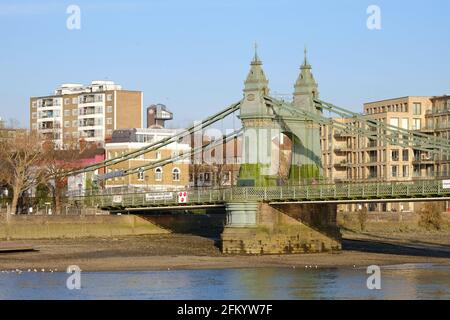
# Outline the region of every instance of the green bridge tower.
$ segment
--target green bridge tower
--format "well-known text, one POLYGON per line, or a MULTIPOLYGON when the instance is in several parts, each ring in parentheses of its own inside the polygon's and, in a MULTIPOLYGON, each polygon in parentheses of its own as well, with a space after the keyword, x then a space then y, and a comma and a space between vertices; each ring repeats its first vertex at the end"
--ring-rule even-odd
MULTIPOLYGON (((250 69, 244 87, 244 95, 241 105, 240 118, 244 126, 242 160, 239 176, 239 186, 259 186, 298 185, 301 181, 320 178, 321 174, 321 167, 320 126, 312 121, 292 114, 289 110, 273 103, 277 100, 270 97, 268 82, 262 67, 262 63, 255 49, 255 55, 251 63, 250 69), (282 141, 289 141, 290 148, 289 159, 283 159, 280 155, 282 141), (288 166, 286 180, 280 176, 280 169, 283 165, 288 166), (278 141, 278 147, 274 149, 274 141, 278 141)), ((305 49, 305 59, 294 87, 293 102, 283 102, 291 107, 300 108, 319 113, 322 111, 316 108, 313 100, 319 96, 318 86, 311 71, 311 66, 308 62, 305 49)))

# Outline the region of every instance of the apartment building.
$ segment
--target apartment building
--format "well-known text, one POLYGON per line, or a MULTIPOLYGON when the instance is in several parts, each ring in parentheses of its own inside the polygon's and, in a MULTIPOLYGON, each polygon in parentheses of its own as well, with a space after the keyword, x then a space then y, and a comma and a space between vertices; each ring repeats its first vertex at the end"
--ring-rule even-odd
MULTIPOLYGON (((431 109, 426 111, 425 116, 425 124, 421 131, 424 133, 445 139, 450 139, 450 95, 444 95, 442 96, 436 96, 431 98, 432 105, 431 109)), ((415 178, 422 179, 440 177, 449 177, 450 173, 450 157, 443 155, 433 155, 423 152, 416 151, 414 161, 414 166, 415 178)))
MULTIPOLYGON (((350 140, 348 141, 352 136, 349 134, 335 128, 326 126, 321 126, 321 138, 322 158, 323 174, 326 179, 331 182, 344 182, 349 180, 348 172, 351 165, 348 159, 349 158, 348 154, 351 150, 350 140)), ((351 119, 339 118, 333 120, 344 124, 351 122, 351 119)))
MULTIPOLYGON (((161 148, 156 151, 149 152, 137 158, 128 160, 112 166, 107 167, 106 174, 115 177, 105 181, 105 188, 117 189, 122 188, 131 189, 135 188, 153 191, 173 191, 185 189, 189 183, 189 165, 190 161, 189 156, 185 158, 164 166, 159 166, 150 170, 127 176, 116 176, 119 173, 124 170, 150 164, 163 159, 169 158, 175 155, 191 151, 191 149, 189 143, 180 142, 175 142, 161 148)), ((114 130, 111 141, 105 144, 106 154, 106 159, 111 159, 127 153, 141 148, 151 143, 153 143, 174 135, 180 131, 176 129, 153 128, 141 128, 135 129, 114 130)))
MULTIPOLYGON (((348 133, 344 131, 331 128, 323 127, 321 136, 322 142, 322 157, 325 177, 331 181, 340 182, 389 181, 410 181, 421 174, 415 165, 417 154, 414 150, 391 145, 378 138, 376 128, 365 127, 366 130, 373 130, 374 139, 348 133)), ((365 103, 363 117, 368 120, 374 120, 397 127, 410 130, 422 130, 426 125, 426 116, 432 109, 432 97, 409 96, 398 98, 365 103)), ((371 210, 389 211, 394 210, 405 211, 411 209, 411 204, 407 203, 395 204, 371 205, 371 210)), ((350 126, 361 126, 361 124, 352 119, 334 119, 350 126)))
POLYGON ((101 146, 112 137, 114 129, 142 127, 142 119, 143 93, 138 91, 123 90, 121 86, 111 81, 94 81, 89 85, 85 86, 80 84, 64 84, 55 90, 53 95, 30 98, 30 129, 38 131, 43 140, 52 140, 57 148, 64 148, 71 144, 77 143, 81 140, 101 146))

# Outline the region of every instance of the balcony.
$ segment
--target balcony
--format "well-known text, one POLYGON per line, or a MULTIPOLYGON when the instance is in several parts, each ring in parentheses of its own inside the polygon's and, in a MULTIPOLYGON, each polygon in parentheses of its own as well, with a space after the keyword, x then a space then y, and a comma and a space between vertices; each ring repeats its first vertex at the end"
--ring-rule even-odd
POLYGON ((81 104, 94 103, 99 102, 103 102, 103 95, 84 95, 79 98, 79 103, 81 104))
POLYGON ((43 123, 42 123, 38 126, 39 130, 52 130, 61 129, 61 125, 58 123, 49 122, 45 122, 43 123))
POLYGON ((91 130, 86 130, 80 131, 80 137, 85 139, 96 140, 103 139, 102 130, 98 130, 90 129, 91 130))
POLYGON ((79 114, 80 116, 95 115, 103 115, 103 109, 100 107, 87 107, 79 109, 79 114))
POLYGON ((426 154, 422 154, 419 156, 415 155, 413 161, 413 163, 428 164, 433 164, 435 161, 434 157, 426 154))
POLYGON ((61 105, 60 101, 57 99, 53 99, 54 98, 50 99, 43 99, 40 101, 38 101, 38 108, 43 108, 56 107, 60 107, 61 105))
POLYGON ((355 136, 355 134, 351 134, 353 133, 343 131, 339 131, 334 133, 334 137, 337 139, 341 139, 355 136))
POLYGON ((80 120, 78 124, 79 127, 87 127, 102 126, 103 124, 102 119, 87 118, 87 119, 80 120))
POLYGON ((334 164, 334 166, 339 167, 349 167, 353 164, 350 161, 346 160, 342 160, 334 164))
POLYGON ((352 148, 350 148, 346 146, 337 146, 333 149, 335 153, 343 153, 347 152, 352 148))

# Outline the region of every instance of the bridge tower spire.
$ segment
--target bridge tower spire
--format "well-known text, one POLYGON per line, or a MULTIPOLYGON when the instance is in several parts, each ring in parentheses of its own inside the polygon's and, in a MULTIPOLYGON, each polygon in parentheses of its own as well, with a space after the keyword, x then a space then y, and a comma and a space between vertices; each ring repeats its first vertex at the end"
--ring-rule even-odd
POLYGON ((257 51, 257 45, 255 42, 255 51, 253 59, 250 65, 250 69, 246 79, 244 83, 244 98, 251 98, 245 100, 250 101, 262 102, 264 100, 261 100, 264 96, 269 94, 268 80, 265 75, 264 71, 262 67, 262 61, 259 59, 257 51))
POLYGON ((316 109, 314 105, 313 99, 319 98, 319 94, 318 85, 313 75, 311 66, 309 63, 307 55, 307 49, 305 46, 304 55, 304 61, 300 68, 300 73, 298 77, 294 86, 294 93, 293 97, 294 105, 303 108, 307 109, 309 111, 315 111, 316 109))
POLYGON ((250 64, 250 69, 244 83, 243 96, 241 103, 240 112, 239 116, 242 122, 244 130, 242 148, 242 162, 239 177, 239 184, 251 186, 263 186, 267 185, 270 174, 271 164, 271 129, 273 126, 273 112, 269 106, 266 98, 269 94, 269 83, 262 67, 262 62, 258 55, 256 43, 255 50, 253 58, 250 64))

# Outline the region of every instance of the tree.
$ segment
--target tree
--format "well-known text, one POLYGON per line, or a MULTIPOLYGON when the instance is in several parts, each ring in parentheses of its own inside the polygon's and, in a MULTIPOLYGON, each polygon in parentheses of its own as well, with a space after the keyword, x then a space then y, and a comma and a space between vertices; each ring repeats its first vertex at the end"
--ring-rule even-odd
POLYGON ((427 230, 440 230, 442 226, 443 219, 442 218, 442 206, 438 204, 433 202, 434 203, 427 203, 420 211, 420 215, 419 226, 424 228, 427 230))
POLYGON ((61 214, 62 210, 62 200, 65 195, 68 183, 68 172, 79 169, 83 167, 83 159, 91 159, 100 153, 100 154, 104 154, 104 149, 98 148, 96 144, 90 144, 83 140, 71 139, 66 139, 65 141, 64 150, 59 150, 51 140, 45 142, 43 146, 45 153, 45 155, 43 163, 45 166, 43 173, 43 179, 45 184, 52 194, 53 202, 56 214, 61 214))
POLYGON ((13 212, 18 213, 18 202, 21 195, 26 191, 37 185, 42 177, 42 166, 44 153, 42 151, 42 146, 36 133, 32 132, 22 132, 13 138, 0 141, 0 181, 2 181, 12 189, 12 208, 13 212))
POLYGON ((75 144, 66 145, 66 150, 58 150, 52 141, 46 141, 43 146, 45 153, 43 161, 44 168, 43 169, 43 181, 51 193, 52 195, 55 212, 57 214, 61 214, 62 208, 62 200, 68 182, 67 173, 72 170, 79 168, 76 161, 79 157, 80 153, 75 144))

